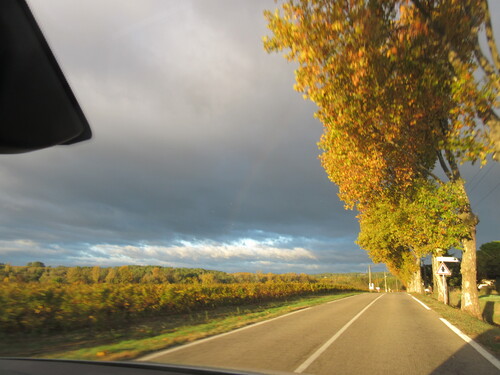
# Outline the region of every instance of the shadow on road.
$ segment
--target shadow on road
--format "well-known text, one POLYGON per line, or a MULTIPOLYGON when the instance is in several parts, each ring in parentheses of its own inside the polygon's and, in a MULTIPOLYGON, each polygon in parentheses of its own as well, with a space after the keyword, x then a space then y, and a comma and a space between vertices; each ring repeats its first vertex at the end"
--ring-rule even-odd
POLYGON ((459 374, 490 375, 498 375, 500 372, 500 336, 495 336, 495 329, 492 328, 491 330, 479 336, 474 340, 477 342, 488 342, 494 347, 496 347, 496 353, 488 352, 496 363, 497 367, 485 358, 481 356, 481 360, 477 362, 477 351, 470 345, 464 341, 464 345, 447 360, 430 373, 429 375, 459 374))

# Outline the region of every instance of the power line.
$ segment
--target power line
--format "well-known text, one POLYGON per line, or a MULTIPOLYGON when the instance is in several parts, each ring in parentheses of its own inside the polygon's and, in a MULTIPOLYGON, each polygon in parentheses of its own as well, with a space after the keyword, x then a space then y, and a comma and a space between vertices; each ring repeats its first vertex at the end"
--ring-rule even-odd
POLYGON ((494 164, 492 161, 489 167, 483 176, 478 180, 476 184, 475 183, 473 187, 472 186, 469 192, 470 193, 476 188, 491 170, 494 164))
POLYGON ((479 175, 482 170, 482 168, 478 168, 478 169, 472 178, 468 181, 467 181, 472 187, 472 184, 477 176, 479 175))
POLYGON ((497 185, 496 185, 481 199, 476 205, 476 207, 478 207, 480 203, 488 197, 493 191, 499 187, 500 187, 500 182, 498 182, 497 185))

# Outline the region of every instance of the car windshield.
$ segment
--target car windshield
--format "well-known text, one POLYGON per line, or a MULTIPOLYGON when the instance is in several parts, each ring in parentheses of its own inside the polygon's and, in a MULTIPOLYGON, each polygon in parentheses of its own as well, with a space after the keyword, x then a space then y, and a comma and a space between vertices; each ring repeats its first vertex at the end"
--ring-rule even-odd
POLYGON ((306 1, 287 6, 271 0, 177 0, 107 1, 29 0, 27 2, 92 129, 93 139, 69 146, 58 146, 23 154, 1 156, 0 299, 0 356, 108 361, 136 361, 253 371, 320 374, 345 373, 496 373, 499 368, 500 280, 500 169, 493 134, 499 134, 498 101, 500 60, 491 45, 500 39, 500 2, 462 1, 464 9, 475 9, 463 23, 433 17, 455 1, 306 1), (443 45, 424 42, 436 34, 462 30, 486 14, 478 11, 486 2, 494 33, 490 35, 487 21, 472 29, 480 36, 463 42, 463 49, 452 49, 457 38, 441 39, 443 45), (459 62, 474 42, 490 54, 459 62), (446 325, 443 319, 478 341, 482 354, 446 325), (389 39, 396 47, 386 48, 376 37, 397 24, 389 39), (424 124, 435 122, 444 115, 445 130, 424 132, 424 124), (452 318, 461 310, 474 321, 463 326, 452 318), (334 18, 336 6, 345 8, 343 18, 334 18), (415 17, 420 5, 424 9, 421 24, 415 17), (473 264, 474 275, 468 278, 467 264, 473 264), (406 123, 393 132, 390 124, 406 123), (449 59, 438 51, 450 48, 449 59), (468 66, 479 60, 477 72, 468 66), (376 107, 368 100, 382 98, 376 107), (424 147, 433 142, 438 151, 424 147))

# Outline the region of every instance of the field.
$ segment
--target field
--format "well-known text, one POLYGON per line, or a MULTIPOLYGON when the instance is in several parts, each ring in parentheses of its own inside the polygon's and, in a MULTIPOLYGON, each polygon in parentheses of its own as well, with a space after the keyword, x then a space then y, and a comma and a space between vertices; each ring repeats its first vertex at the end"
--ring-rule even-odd
POLYGON ((344 288, 329 283, 271 282, 263 283, 221 284, 204 285, 200 284, 119 284, 109 285, 105 284, 43 285, 32 283, 26 284, 12 283, 4 284, 0 290, 0 332, 9 333, 29 333, 67 331, 85 328, 92 329, 105 329, 119 326, 143 318, 209 310, 217 307, 255 303, 288 298, 295 296, 321 294, 337 292, 344 288))
POLYGON ((208 270, 145 266, 99 267, 46 267, 38 261, 27 266, 0 265, 0 356, 31 356, 90 359, 118 359, 133 358, 139 354, 222 332, 298 309, 365 290, 368 282, 366 274, 333 274, 313 275, 297 274, 229 273, 208 270))
POLYGON ((68 333, 59 333, 11 336, 6 340, 0 340, 0 356, 14 356, 94 360, 117 360, 132 359, 147 353, 186 343, 191 341, 225 332, 264 320, 270 319, 287 313, 355 294, 356 292, 343 293, 330 294, 323 296, 294 297, 284 300, 237 306, 228 306, 187 314, 174 314, 167 317, 144 318, 137 322, 113 329, 98 331, 81 330, 68 333))
POLYGON ((323 295, 345 291, 362 290, 366 285, 366 275, 360 274, 317 276, 290 274, 277 274, 248 273, 228 274, 223 272, 198 269, 180 269, 157 267, 126 266, 111 268, 87 267, 47 267, 38 265, 33 266, 17 267, 5 265, 0 269, 0 335, 32 335, 52 333, 66 333, 82 329, 94 332, 112 329, 150 318, 161 317, 166 318, 178 314, 193 314, 227 306, 236 306, 284 300, 299 296, 323 295))

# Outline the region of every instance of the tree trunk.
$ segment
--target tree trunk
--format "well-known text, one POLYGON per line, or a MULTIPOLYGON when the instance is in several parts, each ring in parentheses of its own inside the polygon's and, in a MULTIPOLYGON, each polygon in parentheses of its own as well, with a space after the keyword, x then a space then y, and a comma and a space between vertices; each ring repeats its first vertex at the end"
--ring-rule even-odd
POLYGON ((463 249, 461 266, 462 282, 461 310, 466 312, 479 319, 482 319, 482 315, 480 309, 478 297, 477 282, 476 248, 476 227, 472 226, 470 234, 470 238, 464 239, 462 241, 463 249))
POLYGON ((437 256, 442 256, 443 254, 442 250, 438 249, 432 257, 433 288, 433 292, 436 296, 437 293, 437 298, 439 302, 444 302, 444 291, 442 283, 439 276, 436 274, 438 270, 440 261, 439 263, 436 259, 437 256))
POLYGON ((462 252, 461 273, 462 277, 461 300, 461 310, 466 312, 475 317, 482 320, 482 315, 480 311, 477 286, 477 274, 476 251, 476 227, 479 222, 478 217, 472 212, 469 199, 465 189, 463 179, 459 185, 467 202, 461 214, 461 218, 465 224, 469 229, 468 235, 461 240, 463 249, 462 252))
POLYGON ((408 285, 408 289, 410 293, 417 293, 422 294, 423 292, 422 283, 422 279, 420 263, 420 258, 416 258, 416 263, 417 267, 415 271, 412 274, 411 280, 409 281, 408 285))

